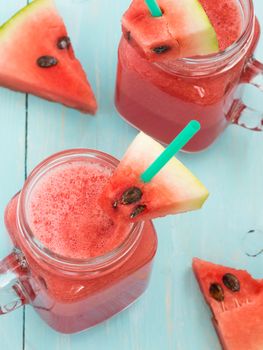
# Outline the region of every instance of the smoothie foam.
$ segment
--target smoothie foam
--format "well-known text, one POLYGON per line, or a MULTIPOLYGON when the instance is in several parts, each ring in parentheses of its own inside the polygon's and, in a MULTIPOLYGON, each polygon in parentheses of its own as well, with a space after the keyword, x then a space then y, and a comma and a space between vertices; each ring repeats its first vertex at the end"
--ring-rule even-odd
POLYGON ((129 231, 127 225, 117 227, 106 215, 99 206, 97 202, 103 188, 108 181, 113 170, 92 162, 78 161, 68 163, 53 169, 44 175, 35 185, 30 195, 28 221, 31 229, 36 238, 47 248, 53 252, 66 257, 82 259, 99 256, 111 251, 122 243, 125 239, 129 231))

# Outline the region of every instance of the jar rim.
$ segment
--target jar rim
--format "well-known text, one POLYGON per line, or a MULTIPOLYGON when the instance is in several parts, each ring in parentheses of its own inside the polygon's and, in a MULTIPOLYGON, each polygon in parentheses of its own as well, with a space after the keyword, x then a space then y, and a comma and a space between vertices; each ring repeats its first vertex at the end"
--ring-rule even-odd
POLYGON ((54 167, 69 161, 86 158, 101 161, 114 169, 118 166, 119 161, 115 158, 105 153, 96 150, 79 148, 81 149, 72 149, 59 152, 49 157, 36 166, 30 174, 27 179, 22 190, 19 195, 17 209, 17 224, 20 231, 27 244, 36 257, 58 268, 73 272, 97 272, 100 270, 108 269, 113 265, 127 256, 137 244, 139 242, 144 224, 143 222, 133 224, 126 238, 119 246, 103 255, 84 259, 69 258, 55 253, 43 245, 34 235, 29 225, 26 212, 28 196, 32 187, 41 176, 54 167))
POLYGON ((181 68, 184 66, 193 67, 195 70, 197 66, 209 69, 213 68, 215 69, 218 64, 227 62, 240 56, 240 50, 245 46, 249 47, 250 42, 248 42, 250 38, 253 31, 254 26, 255 22, 255 16, 254 9, 253 0, 237 0, 243 3, 243 6, 240 4, 243 10, 244 20, 245 21, 243 30, 239 38, 231 45, 224 50, 213 54, 195 57, 186 58, 182 58, 178 59, 170 64, 156 63, 154 64, 163 70, 172 71, 176 69, 176 67, 181 68))

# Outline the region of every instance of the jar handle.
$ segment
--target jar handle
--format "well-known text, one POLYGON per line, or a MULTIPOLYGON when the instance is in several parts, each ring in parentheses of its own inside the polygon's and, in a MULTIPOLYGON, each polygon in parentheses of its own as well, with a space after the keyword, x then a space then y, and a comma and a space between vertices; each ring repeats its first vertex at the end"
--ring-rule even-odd
POLYGON ((12 253, 0 262, 0 315, 8 313, 17 309, 28 302, 27 292, 23 284, 23 280, 27 280, 28 276, 28 272, 27 263, 21 251, 15 248, 12 253))
MULTIPOLYGON (((232 123, 253 131, 263 131, 263 110, 259 111, 253 108, 248 106, 240 99, 236 99, 233 104, 230 113, 230 120, 232 123)), ((252 57, 248 62, 245 68, 244 73, 241 79, 241 84, 249 84, 255 87, 263 93, 263 64, 252 57)))

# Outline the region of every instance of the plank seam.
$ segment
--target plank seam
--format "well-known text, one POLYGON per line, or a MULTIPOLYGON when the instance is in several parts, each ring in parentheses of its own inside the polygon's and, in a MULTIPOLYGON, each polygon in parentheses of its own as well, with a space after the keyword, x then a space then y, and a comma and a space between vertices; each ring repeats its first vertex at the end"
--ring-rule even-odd
MULTIPOLYGON (((27 167, 28 155, 28 94, 26 94, 25 97, 25 150, 24 169, 24 174, 25 180, 27 179, 28 171, 27 167)), ((27 307, 23 306, 23 323, 22 342, 22 350, 25 350, 26 348, 25 340, 26 328, 26 308, 27 307)), ((27 0, 27 4, 30 2, 27 0)))
MULTIPOLYGON (((28 94, 26 94, 25 97, 25 150, 24 169, 24 174, 25 180, 27 179, 28 171, 27 167, 28 155, 28 94)), ((23 306, 23 324, 22 343, 22 350, 25 350, 26 348, 25 342, 26 324, 26 308, 27 307, 23 306)))

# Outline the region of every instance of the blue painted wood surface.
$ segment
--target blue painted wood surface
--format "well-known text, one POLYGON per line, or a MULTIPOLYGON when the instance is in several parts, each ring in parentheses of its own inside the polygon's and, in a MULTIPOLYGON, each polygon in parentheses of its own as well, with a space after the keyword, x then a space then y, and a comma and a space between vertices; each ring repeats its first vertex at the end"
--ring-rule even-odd
MULTIPOLYGON (((197 155, 180 154, 179 158, 196 173, 211 191, 211 197, 202 211, 163 219, 155 222, 159 237, 159 248, 149 289, 145 295, 129 309, 95 328, 77 335, 69 336, 56 333, 43 323, 29 306, 8 315, 0 317, 0 350, 82 350, 86 349, 107 350, 123 349, 130 350, 219 350, 220 346, 210 320, 210 313, 201 296, 191 270, 191 258, 196 256, 223 264, 246 268, 256 277, 262 277, 263 255, 255 259, 246 256, 245 251, 263 248, 263 220, 262 209, 263 187, 262 175, 263 165, 263 135, 231 126, 214 146, 205 152, 197 155), (254 237, 245 235, 251 229, 258 229, 258 235, 254 237)), ((100 105, 97 117, 89 117, 61 106, 30 96, 26 114, 26 96, 0 88, 0 148, 2 163, 0 175, 1 188, 0 205, 1 213, 11 196, 21 188, 26 174, 45 157, 62 149, 78 147, 96 148, 120 157, 137 133, 118 116, 113 103, 117 47, 120 34, 120 16, 129 4, 129 0, 59 0, 59 6, 67 24, 77 53, 87 71, 100 105)), ((25 4, 27 0, 0 1, 0 20, 3 21, 25 4)), ((0 254, 3 258, 10 249, 11 245, 6 233, 1 215, 0 254)), ((256 12, 263 25, 263 4, 261 0, 255 0, 256 12)), ((263 61, 263 39, 257 49, 257 56, 263 61)), ((254 104, 254 97, 249 90, 246 99, 250 104, 254 104)))

